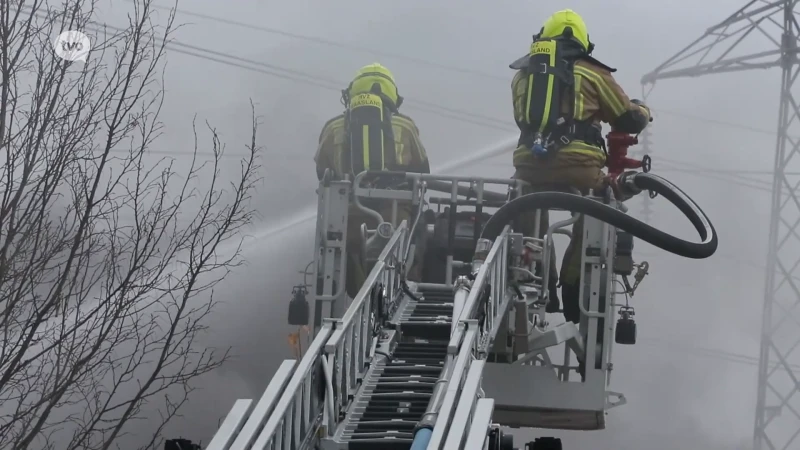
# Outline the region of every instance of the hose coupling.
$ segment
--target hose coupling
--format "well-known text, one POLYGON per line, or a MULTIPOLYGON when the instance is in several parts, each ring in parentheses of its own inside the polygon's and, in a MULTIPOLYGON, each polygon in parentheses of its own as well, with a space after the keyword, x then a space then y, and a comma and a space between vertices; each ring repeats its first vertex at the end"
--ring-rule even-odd
POLYGON ((623 198, 618 200, 625 200, 637 195, 643 191, 635 183, 635 176, 639 173, 636 171, 626 171, 617 176, 616 182, 619 192, 622 197, 623 198))

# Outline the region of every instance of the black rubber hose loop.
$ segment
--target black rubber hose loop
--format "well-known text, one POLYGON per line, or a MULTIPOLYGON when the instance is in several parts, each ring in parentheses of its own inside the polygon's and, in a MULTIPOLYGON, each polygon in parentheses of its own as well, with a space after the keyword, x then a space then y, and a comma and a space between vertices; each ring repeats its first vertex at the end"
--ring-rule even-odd
POLYGON ((697 243, 684 240, 657 229, 618 210, 592 199, 573 194, 557 192, 543 192, 524 195, 513 200, 497 210, 483 228, 482 238, 493 240, 501 233, 504 226, 523 213, 539 209, 551 209, 555 208, 578 212, 602 221, 630 233, 636 237, 668 252, 691 259, 702 259, 710 257, 716 252, 718 245, 718 238, 714 227, 706 215, 692 199, 671 182, 652 174, 638 173, 632 176, 633 183, 642 190, 648 190, 660 194, 678 208, 690 220, 703 242, 697 243))

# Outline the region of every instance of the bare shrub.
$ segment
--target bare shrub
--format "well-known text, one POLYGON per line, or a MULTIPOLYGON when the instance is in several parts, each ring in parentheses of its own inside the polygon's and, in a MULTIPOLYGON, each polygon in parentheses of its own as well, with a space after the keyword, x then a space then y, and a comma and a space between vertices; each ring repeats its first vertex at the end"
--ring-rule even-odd
MULTIPOLYGON (((3 172, 0 181, 0 449, 54 448, 61 449, 106 449, 119 442, 134 420, 143 419, 142 406, 159 410, 161 428, 177 413, 191 391, 191 380, 221 365, 228 352, 215 353, 192 344, 205 327, 214 304, 210 289, 240 262, 238 233, 252 220, 249 198, 258 173, 255 114, 238 178, 226 181, 219 177, 223 146, 215 130, 208 125, 209 145, 201 146, 196 129, 194 152, 178 160, 148 154, 163 128, 158 116, 164 99, 165 47, 175 29, 172 14, 161 27, 155 25, 149 0, 139 0, 121 32, 110 32, 95 21, 95 5, 86 0, 68 0, 53 8, 40 0, 25 2, 0 0, 0 139, 3 172), (90 36, 93 45, 86 62, 68 62, 53 55, 52 40, 63 30, 79 30, 90 36)), ((148 449, 159 445, 160 428, 139 444, 148 449)))

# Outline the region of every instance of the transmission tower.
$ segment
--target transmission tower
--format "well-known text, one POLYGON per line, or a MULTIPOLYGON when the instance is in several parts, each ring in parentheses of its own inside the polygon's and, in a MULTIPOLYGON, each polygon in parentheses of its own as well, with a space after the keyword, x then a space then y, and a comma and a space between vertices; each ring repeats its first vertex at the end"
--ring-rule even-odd
MULTIPOLYGON (((641 132, 639 141, 640 145, 633 148, 635 149, 632 153, 633 157, 640 159, 645 155, 652 155, 652 126, 648 126, 641 132)), ((653 215, 652 202, 652 198, 648 195, 642 196, 642 216, 645 223, 650 224, 653 215)), ((648 105, 648 96, 652 89, 652 85, 649 87, 642 85, 642 100, 648 105)))
POLYGON ((798 104, 790 89, 798 76, 797 41, 800 29, 793 9, 799 0, 753 0, 720 23, 709 28, 705 34, 642 79, 642 85, 653 84, 658 80, 760 69, 780 68, 782 72, 772 192, 760 351, 754 438, 754 450, 800 448, 800 409, 800 371, 791 367, 789 359, 800 343, 800 312, 796 309, 800 301, 800 285, 797 281, 800 263, 800 177, 791 174, 800 167, 800 141, 790 136, 789 127, 800 125, 798 104), (765 37, 766 47, 758 53, 737 55, 736 50, 742 43, 765 37))

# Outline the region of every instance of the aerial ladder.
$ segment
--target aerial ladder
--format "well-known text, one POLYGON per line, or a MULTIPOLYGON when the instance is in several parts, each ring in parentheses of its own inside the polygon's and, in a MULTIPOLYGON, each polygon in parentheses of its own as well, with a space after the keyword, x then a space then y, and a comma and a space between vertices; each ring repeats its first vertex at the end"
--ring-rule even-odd
MULTIPOLYGON (((609 389, 614 343, 628 345, 636 343, 635 309, 627 302, 649 270, 648 262, 635 263, 632 252, 635 237, 680 256, 699 259, 710 257, 717 249, 717 235, 709 219, 688 195, 665 179, 649 173, 650 159, 639 161, 627 158, 627 148, 637 142, 635 137, 614 131, 608 134, 608 172, 627 198, 644 192, 666 198, 683 212, 700 235, 701 243, 684 241, 630 217, 610 187, 586 196, 571 192, 543 192, 523 195, 524 183, 520 180, 365 171, 351 180, 332 180, 328 174, 320 181, 312 281, 295 286, 289 308, 289 324, 310 329, 310 342, 295 359, 284 360, 259 399, 237 399, 205 450, 396 450, 516 450, 513 436, 500 427, 572 430, 604 430, 607 410, 625 403, 624 394, 609 389), (582 215, 584 222, 581 248, 580 323, 560 323, 546 311, 551 291, 549 272, 555 234, 567 234, 582 215), (374 217, 378 225, 374 230, 362 225, 363 258, 372 269, 353 299, 345 294, 348 207, 352 204, 374 217), (517 231, 521 214, 540 214, 544 210, 570 211, 572 216, 528 237, 517 231), (406 279, 419 239, 427 239, 422 282, 406 279), (365 199, 380 199, 393 204, 392 217, 385 218, 365 205, 365 199), (413 220, 397 222, 398 201, 412 204, 413 220), (374 188, 374 177, 394 177, 393 189, 374 188)), ((561 450, 561 440, 542 436, 519 447, 528 450, 561 450)))

